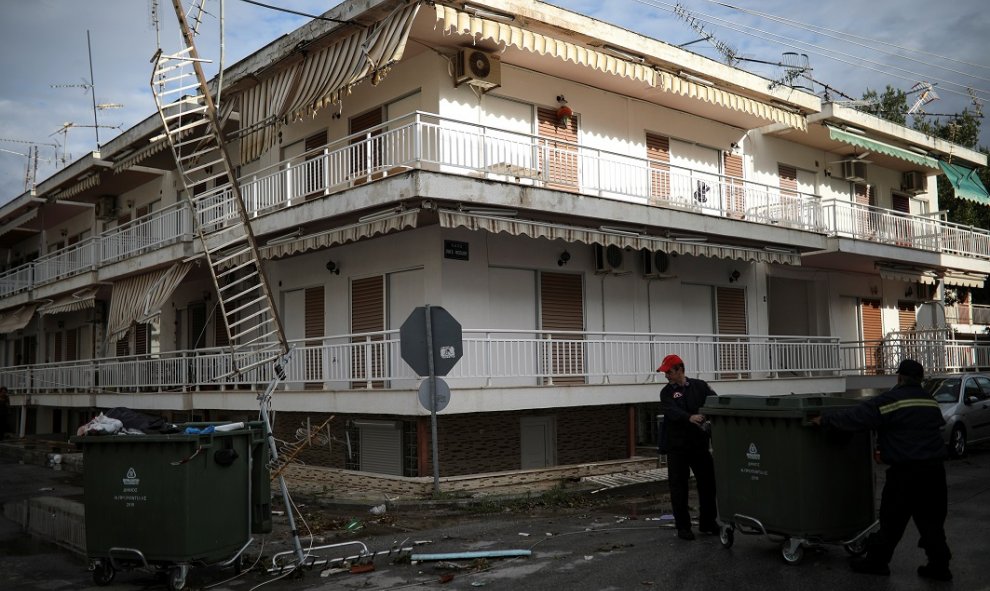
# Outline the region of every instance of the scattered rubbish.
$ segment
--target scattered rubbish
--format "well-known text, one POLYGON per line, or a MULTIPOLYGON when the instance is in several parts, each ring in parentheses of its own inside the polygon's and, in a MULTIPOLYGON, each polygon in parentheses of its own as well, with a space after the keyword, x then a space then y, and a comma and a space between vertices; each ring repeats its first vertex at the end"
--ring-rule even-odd
POLYGON ((341 573, 348 572, 348 569, 337 567, 339 568, 329 568, 321 571, 320 576, 325 578, 331 575, 341 573))
POLYGON ((548 537, 552 537, 554 534, 550 532, 546 532, 545 535, 548 537))
POLYGON ((215 431, 222 432, 231 431, 241 429, 243 429, 245 426, 243 422, 237 422, 223 425, 215 426, 215 431))
POLYGON ((203 435, 212 434, 215 430, 215 425, 209 425, 203 428, 192 427, 188 427, 184 430, 184 434, 191 435, 203 435))
POLYGON ((272 515, 279 516, 284 516, 285 514, 285 512, 281 510, 274 510, 274 508, 271 512, 272 515))
POLYGON ((349 531, 355 531, 359 530, 363 528, 363 524, 356 519, 352 519, 344 528, 349 531))
POLYGON ((413 545, 418 545, 433 544, 432 540, 415 540, 417 541, 413 541, 413 545))
POLYGON ((674 516, 671 514, 665 514, 660 516, 661 521, 662 520, 674 520, 674 516))
POLYGON ((55 487, 44 487, 37 490, 44 492, 48 492, 56 490, 53 488, 55 487))
POLYGON ((529 537, 531 534, 524 532, 519 532, 519 534, 517 535, 524 537, 529 537))
POLYGON ((473 587, 479 587, 486 586, 488 582, 486 581, 475 581, 471 583, 472 588, 473 587))
POLYGON ((445 574, 439 577, 439 581, 442 585, 443 584, 451 582, 454 578, 454 574, 445 574))
POLYGON ((364 564, 355 564, 350 567, 350 574, 357 574, 371 572, 375 570, 374 563, 366 563, 364 564))
POLYGON ((497 550, 493 551, 472 551, 456 553, 414 554, 410 557, 412 561, 447 560, 452 560, 482 558, 519 557, 532 555, 532 550, 497 550))
POLYGON ((369 513, 376 515, 382 515, 386 513, 387 509, 386 504, 380 504, 369 509, 369 513))
POLYGON ((435 569, 458 570, 464 570, 470 568, 469 566, 453 562, 438 562, 434 567, 435 569))
POLYGON ((585 555, 584 558, 586 560, 592 560, 593 558, 593 556, 591 555, 585 555))

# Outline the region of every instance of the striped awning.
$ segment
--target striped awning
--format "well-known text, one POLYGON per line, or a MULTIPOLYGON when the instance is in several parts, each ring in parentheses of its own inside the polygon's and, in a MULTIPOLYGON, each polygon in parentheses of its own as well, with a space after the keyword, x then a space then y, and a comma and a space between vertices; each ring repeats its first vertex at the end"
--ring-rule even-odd
POLYGON ((37 310, 39 314, 54 314, 65 313, 94 307, 95 303, 95 296, 99 289, 98 287, 91 287, 69 294, 61 296, 47 303, 41 305, 37 310))
POLYGON ((38 304, 27 304, 0 314, 0 334, 4 334, 14 332, 23 328, 29 323, 33 316, 38 304))
POLYGON ((985 284, 987 276, 981 274, 949 271, 944 274, 943 280, 944 284, 960 287, 978 288, 982 288, 985 284))
POLYGON ((805 116, 725 90, 694 82, 673 74, 655 69, 649 65, 619 58, 594 48, 582 46, 528 30, 506 23, 488 20, 451 7, 435 4, 436 18, 442 31, 448 34, 468 35, 477 40, 488 40, 506 47, 511 47, 571 62, 610 74, 640 81, 652 88, 658 88, 665 92, 693 98, 732 110, 749 114, 771 122, 780 123, 799 130, 807 130, 807 122, 805 116))
POLYGON ((107 335, 107 344, 111 345, 126 336, 132 324, 146 322, 159 314, 161 308, 181 282, 191 267, 191 261, 176 264, 166 269, 162 269, 124 279, 114 283, 108 316, 107 335))
POLYGON ((916 282, 929 285, 934 285, 938 280, 938 275, 935 271, 922 269, 893 267, 878 265, 877 269, 881 278, 911 283, 916 282))
POLYGON ((933 158, 877 140, 865 137, 861 135, 845 131, 826 124, 831 139, 862 148, 869 151, 897 158, 917 165, 935 169, 939 169, 939 161, 933 158))
POLYGON ((25 223, 32 220, 37 217, 40 207, 34 207, 15 219, 7 223, 0 227, 0 237, 18 228, 25 223))
POLYGON ((411 27, 421 3, 417 1, 402 5, 372 27, 362 29, 344 37, 325 48, 307 53, 303 60, 281 70, 240 94, 241 125, 243 129, 255 129, 259 131, 244 136, 241 141, 241 162, 248 162, 257 158, 277 139, 277 129, 272 125, 313 115, 316 111, 338 102, 343 94, 348 92, 351 86, 371 75, 372 84, 377 84, 388 72, 389 66, 402 58, 411 27))
POLYGON ((59 199, 63 199, 71 197, 83 192, 100 184, 101 180, 101 177, 99 173, 95 173, 90 176, 72 185, 53 195, 52 198, 59 199))
POLYGON ((482 230, 493 233, 503 232, 512 235, 576 242, 606 246, 615 245, 621 248, 660 250, 665 252, 714 258, 795 265, 800 265, 800 255, 795 252, 781 252, 740 246, 713 244, 705 242, 682 242, 672 239, 641 235, 611 232, 582 227, 561 225, 553 223, 485 215, 442 209, 438 211, 441 226, 447 228, 465 227, 472 230, 482 230))

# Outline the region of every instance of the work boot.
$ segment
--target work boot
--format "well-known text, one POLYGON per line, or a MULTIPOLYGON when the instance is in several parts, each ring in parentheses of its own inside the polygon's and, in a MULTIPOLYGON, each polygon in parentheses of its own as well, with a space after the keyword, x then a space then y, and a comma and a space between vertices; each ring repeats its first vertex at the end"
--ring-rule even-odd
POLYGON ((917 570, 918 575, 924 578, 940 581, 952 581, 952 574, 948 567, 944 565, 934 565, 930 563, 928 564, 919 566, 917 570))
POLYGON ((704 534, 717 535, 720 533, 720 529, 717 523, 713 522, 712 523, 699 526, 699 532, 704 534))
POLYGON ((883 576, 890 576, 890 571, 888 565, 877 562, 866 557, 867 558, 854 558, 850 560, 850 567, 854 572, 862 574, 869 574, 883 576))
POLYGON ((680 539, 688 541, 695 540, 695 536, 691 529, 678 529, 677 535, 680 539))

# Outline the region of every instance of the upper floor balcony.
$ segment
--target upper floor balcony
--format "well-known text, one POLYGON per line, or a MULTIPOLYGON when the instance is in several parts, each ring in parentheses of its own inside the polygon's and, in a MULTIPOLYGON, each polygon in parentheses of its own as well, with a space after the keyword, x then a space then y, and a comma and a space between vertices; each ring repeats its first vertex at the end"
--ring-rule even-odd
MULTIPOLYGON (((840 200, 823 200, 819 197, 711 172, 675 166, 667 162, 613 152, 578 144, 415 112, 243 176, 238 185, 249 216, 256 218, 376 180, 413 170, 429 170, 562 191, 773 226, 784 226, 814 233, 990 261, 990 231, 923 216, 912 215, 840 200)), ((193 236, 192 213, 183 202, 104 232, 98 236, 48 254, 35 261, 0 274, 0 299, 193 236)), ((234 220, 236 216, 230 184, 197 194, 194 199, 197 222, 204 228, 234 220)))

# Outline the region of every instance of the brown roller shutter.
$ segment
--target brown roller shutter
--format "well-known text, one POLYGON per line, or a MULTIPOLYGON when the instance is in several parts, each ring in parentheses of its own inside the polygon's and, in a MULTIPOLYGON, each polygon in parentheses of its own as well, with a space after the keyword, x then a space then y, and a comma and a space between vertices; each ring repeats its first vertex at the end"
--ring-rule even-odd
POLYGON ((219 305, 214 308, 213 320, 214 328, 214 345, 217 347, 225 347, 229 345, 229 336, 227 330, 226 323, 219 305))
POLYGON ((778 164, 779 183, 782 194, 786 194, 792 196, 796 196, 797 192, 797 171, 795 167, 782 164, 778 164))
POLYGON ((556 108, 538 108, 538 135, 542 138, 539 143, 540 153, 540 170, 547 180, 547 187, 573 191, 578 189, 578 153, 577 149, 578 133, 578 117, 576 113, 563 124, 556 118, 556 108))
POLYGON ((915 304, 912 302, 902 301, 898 303, 899 331, 913 331, 916 327, 916 313, 915 304))
POLYGON ((718 348, 718 367, 723 379, 737 379, 742 376, 737 372, 743 372, 748 370, 748 352, 747 323, 745 299, 745 290, 741 288, 716 287, 716 312, 717 332, 720 336, 720 342, 718 348), (727 335, 742 335, 737 338, 727 335))
POLYGON ((873 229, 877 226, 872 218, 872 214, 868 206, 872 205, 872 193, 869 186, 864 184, 854 184, 854 199, 857 206, 855 209, 855 230, 860 236, 872 239, 875 233, 873 229))
POLYGON ((80 330, 77 328, 66 330, 66 348, 65 359, 68 361, 73 361, 79 359, 78 349, 80 330))
POLYGON ((655 134, 647 133, 646 137, 647 157, 649 161, 650 177, 650 197, 653 204, 658 200, 668 200, 670 196, 670 150, 668 137, 655 134))
MULTIPOLYGON (((306 289, 304 297, 305 304, 305 311, 304 328, 307 347, 320 347, 324 336, 325 314, 324 287, 320 286, 306 289)), ((307 349, 305 360, 305 375, 321 375, 323 358, 321 349, 307 349)), ((322 389, 322 382, 309 382, 305 384, 305 389, 322 389)))
MULTIPOLYGON (((365 177, 375 171, 380 165, 382 158, 382 147, 379 142, 367 141, 367 136, 363 135, 350 140, 354 147, 351 152, 351 171, 353 175, 365 177)), ((383 123, 383 115, 381 106, 350 119, 350 134, 356 134, 368 130, 383 123)), ((384 129, 380 128, 370 133, 372 138, 381 134, 384 129)))
POLYGON ((881 373, 881 353, 883 334, 881 304, 880 300, 871 300, 863 299, 861 303, 861 316, 864 346, 866 370, 868 374, 881 373))
POLYGON ((148 338, 149 328, 147 323, 140 323, 135 326, 135 355, 146 355, 149 351, 149 342, 148 338))
MULTIPOLYGON (((384 331, 384 275, 353 280, 351 287, 351 333, 363 333, 384 331)), ((353 384, 354 388, 365 388, 370 380, 373 388, 384 388, 384 382, 371 379, 382 375, 384 367, 384 355, 381 343, 383 335, 376 335, 369 338, 364 336, 354 337, 352 342, 369 343, 364 346, 356 346, 352 360, 352 375, 356 378, 353 384)))
POLYGON ((52 333, 49 339, 50 350, 48 352, 48 357, 50 362, 61 362, 65 360, 63 356, 64 352, 64 332, 59 331, 59 332, 52 333))
POLYGON ((549 334, 548 351, 543 355, 544 367, 554 383, 585 383, 584 368, 584 344, 582 335, 568 334, 554 334, 553 331, 575 331, 580 332, 584 330, 582 276, 578 274, 545 273, 541 275, 541 329, 549 334))
POLYGON ((894 220, 895 243, 900 246, 911 246, 913 235, 911 221, 907 217, 910 213, 910 201, 908 197, 902 195, 892 194, 892 209, 897 212, 900 219, 894 220))
POLYGON ((741 155, 723 151, 723 166, 727 193, 726 198, 726 209, 730 217, 741 219, 745 217, 745 197, 743 159, 741 155))

